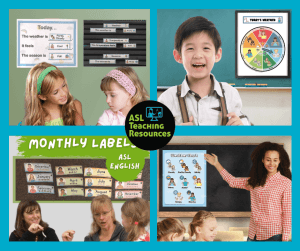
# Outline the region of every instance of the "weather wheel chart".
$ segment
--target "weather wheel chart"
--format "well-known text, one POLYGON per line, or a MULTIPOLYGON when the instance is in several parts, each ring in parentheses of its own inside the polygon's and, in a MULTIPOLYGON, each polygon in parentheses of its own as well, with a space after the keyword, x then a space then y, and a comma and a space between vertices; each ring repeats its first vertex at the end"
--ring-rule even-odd
POLYGON ((261 26, 253 29, 246 33, 241 42, 240 49, 241 56, 246 65, 250 68, 256 71, 263 72, 272 70, 278 66, 282 61, 285 55, 285 44, 283 39, 279 33, 275 30, 269 27, 261 26))

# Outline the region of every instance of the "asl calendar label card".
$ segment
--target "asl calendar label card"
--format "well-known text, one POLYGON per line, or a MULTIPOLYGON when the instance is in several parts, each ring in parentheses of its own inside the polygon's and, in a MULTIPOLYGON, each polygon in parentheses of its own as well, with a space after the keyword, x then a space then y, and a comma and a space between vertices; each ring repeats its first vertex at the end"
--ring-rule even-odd
POLYGON ((103 42, 106 43, 129 43, 129 38, 103 38, 103 42))
POLYGON ((136 44, 123 44, 123 48, 136 48, 136 44))
POLYGON ((90 189, 85 189, 85 197, 96 197, 100 195, 107 195, 110 199, 111 197, 111 189, 102 189, 88 188, 90 189))
POLYGON ((31 182, 29 183, 36 182, 53 182, 53 174, 51 173, 28 173, 27 175, 26 173, 27 182, 31 182))
POLYGON ((118 199, 127 199, 138 198, 142 198, 142 191, 132 190, 118 190, 120 191, 115 191, 115 198, 118 199))
POLYGON ((103 54, 103 58, 117 58, 115 59, 122 58, 129 58, 129 54, 103 54))
POLYGON ((82 166, 77 165, 75 166, 57 166, 55 167, 56 173, 56 175, 62 175, 79 174, 83 174, 83 170, 82 166))
POLYGON ((57 186, 83 186, 83 178, 81 177, 58 177, 60 178, 56 178, 57 186))
POLYGON ((116 60, 114 59, 109 60, 107 59, 103 60, 105 59, 89 59, 89 64, 116 64, 116 60))
POLYGON ((76 188, 72 187, 74 188, 59 188, 58 191, 58 195, 59 197, 72 196, 84 196, 84 189, 82 188, 76 188))
POLYGON ((91 167, 88 167, 84 168, 84 176, 97 176, 102 177, 111 178, 111 176, 106 168, 97 168, 91 167))
POLYGON ((123 29, 123 33, 136 33, 136 29, 123 29))
POLYGON ((107 33, 107 32, 109 33, 114 32, 115 34, 116 30, 115 28, 106 29, 108 28, 90 28, 90 32, 95 33, 107 33))
POLYGON ((96 186, 100 186, 111 187, 112 185, 112 179, 102 178, 85 178, 85 186, 92 186, 90 187, 96 186))
POLYGON ((17 19, 17 68, 31 68, 37 64, 42 62, 46 62, 61 67, 77 67, 77 49, 78 45, 77 32, 78 27, 77 20, 57 19, 17 19))
POLYGON ((54 194, 54 186, 40 185, 28 185, 28 193, 33 194, 54 194))
POLYGON ((90 47, 93 48, 116 48, 116 43, 110 43, 112 44, 106 43, 90 43, 90 47))
POLYGON ((115 189, 142 189, 143 187, 143 181, 132 181, 124 182, 116 181, 115 184, 115 189))
POLYGON ((24 163, 25 172, 52 172, 51 165, 52 164, 46 163, 24 163))
POLYGON ((125 64, 139 64, 139 60, 125 60, 125 64))
POLYGON ((129 28, 129 23, 105 23, 104 22, 103 27, 108 28, 114 28, 112 27, 121 28, 129 28))

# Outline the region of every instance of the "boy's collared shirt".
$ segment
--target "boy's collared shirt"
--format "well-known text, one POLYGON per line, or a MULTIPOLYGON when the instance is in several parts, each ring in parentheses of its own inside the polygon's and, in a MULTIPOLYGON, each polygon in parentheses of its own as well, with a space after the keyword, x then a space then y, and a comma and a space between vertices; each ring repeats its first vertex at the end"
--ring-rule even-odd
MULTIPOLYGON (((186 104, 188 113, 188 117, 193 116, 194 120, 193 121, 194 125, 221 125, 221 109, 219 96, 223 96, 221 88, 218 82, 211 73, 212 84, 210 92, 208 95, 202 98, 197 94, 192 92, 190 89, 186 79, 183 81, 181 91, 181 97, 185 97, 186 104)), ((177 92, 177 86, 173 86, 160 95, 158 101, 164 104, 169 108, 173 115, 175 120, 176 125, 183 123, 178 98, 176 94, 177 92)), ((228 113, 235 112, 238 117, 244 115, 241 111, 242 106, 242 102, 239 94, 237 90, 231 86, 226 83, 222 82, 222 86, 225 92, 225 96, 228 113)), ((245 117, 240 119, 244 125, 251 125, 247 117, 245 117)))

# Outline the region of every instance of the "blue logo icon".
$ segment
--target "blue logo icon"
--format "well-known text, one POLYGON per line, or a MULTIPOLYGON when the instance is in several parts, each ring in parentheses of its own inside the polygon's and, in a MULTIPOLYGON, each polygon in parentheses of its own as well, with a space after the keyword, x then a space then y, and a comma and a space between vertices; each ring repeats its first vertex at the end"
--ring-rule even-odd
POLYGON ((146 107, 146 116, 147 118, 151 118, 150 122, 151 121, 158 121, 158 118, 162 118, 163 116, 163 108, 161 107, 146 107))

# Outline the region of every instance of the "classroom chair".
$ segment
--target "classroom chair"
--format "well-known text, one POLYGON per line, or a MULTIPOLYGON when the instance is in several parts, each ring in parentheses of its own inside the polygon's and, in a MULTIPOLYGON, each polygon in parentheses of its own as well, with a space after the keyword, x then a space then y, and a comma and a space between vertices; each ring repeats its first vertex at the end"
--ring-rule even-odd
POLYGON ((218 231, 214 241, 244 241, 244 238, 243 231, 218 231))

